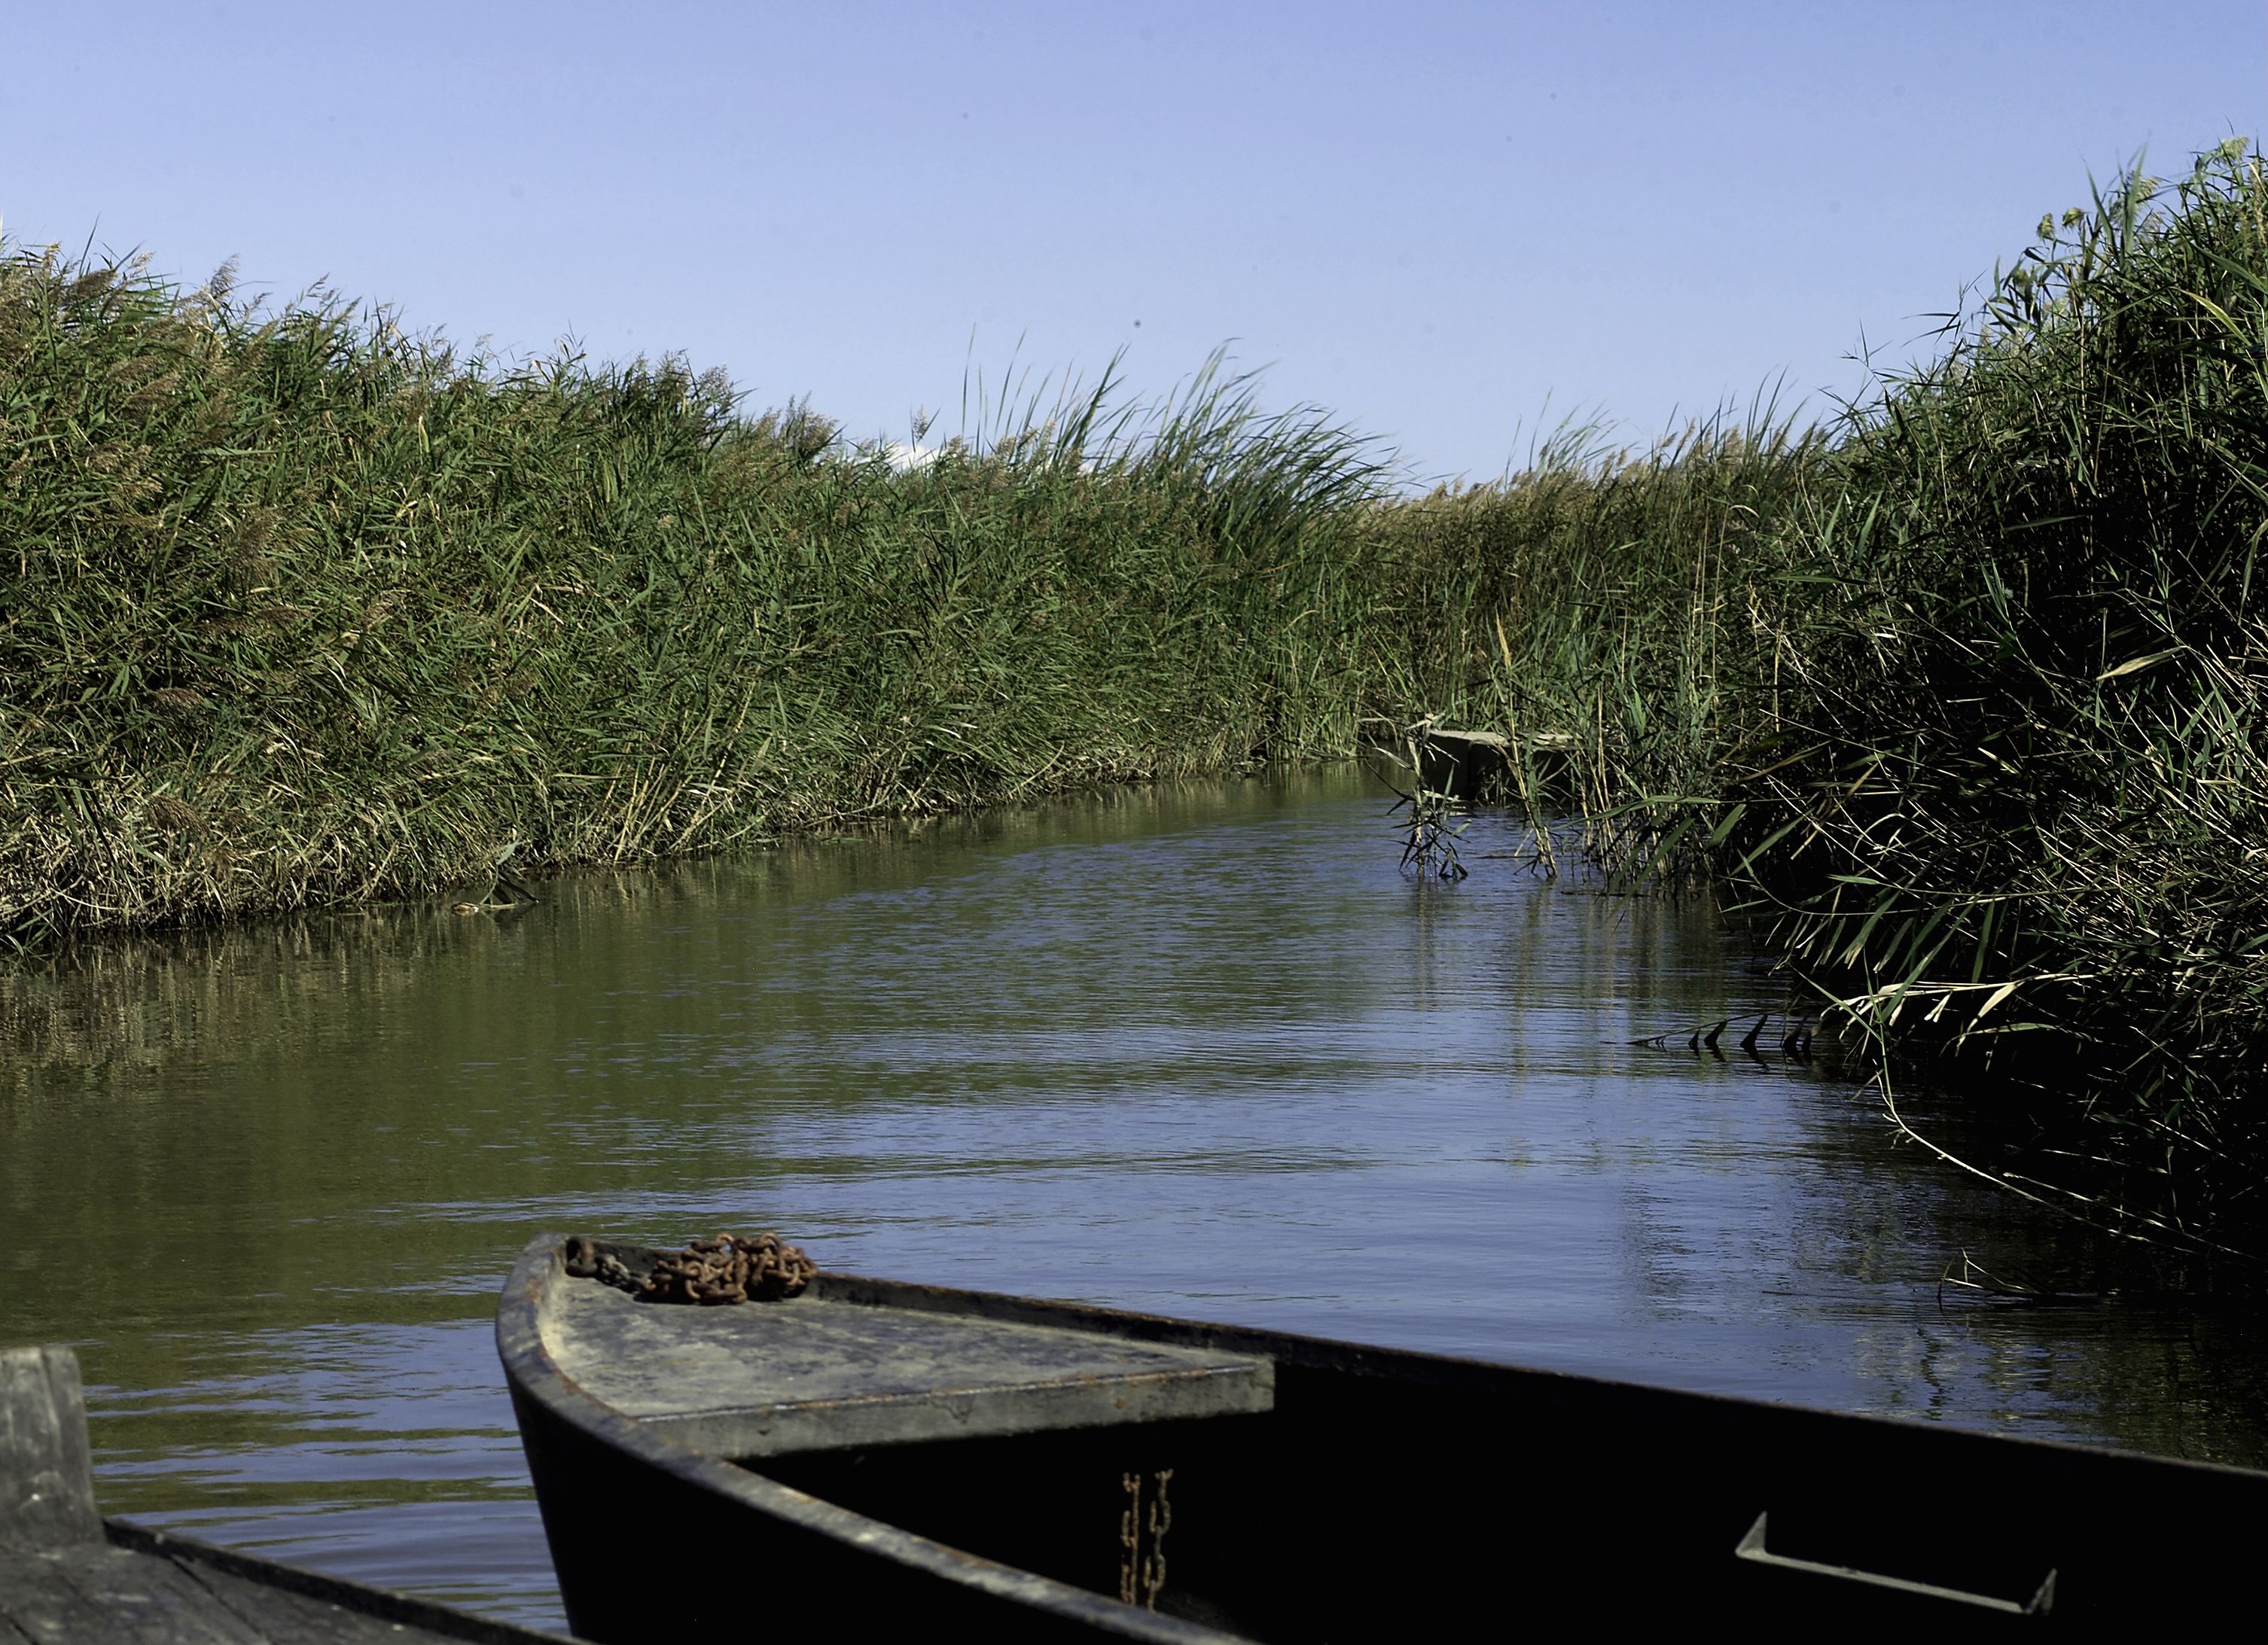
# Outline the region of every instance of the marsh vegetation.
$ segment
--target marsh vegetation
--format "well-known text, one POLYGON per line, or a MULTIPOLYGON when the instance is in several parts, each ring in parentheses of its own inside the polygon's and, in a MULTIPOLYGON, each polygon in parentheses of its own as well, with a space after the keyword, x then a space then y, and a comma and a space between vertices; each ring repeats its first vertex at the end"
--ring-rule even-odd
POLYGON ((1885 1057, 1965 1079, 2008 1133, 2045 1144, 2008 1183, 2117 1230, 2205 1246, 2258 1216, 2259 1166, 2268 1149, 2258 1083, 2268 975, 2262 710, 2268 662, 2255 572, 2268 517, 2268 195, 2257 159, 2233 143, 2170 186, 2136 173, 2039 227, 2036 243, 1947 326, 1942 351, 1822 428, 1708 428, 1635 459, 1557 451, 1506 486, 1432 498, 1407 510, 1439 565, 1481 567, 1443 622, 1465 633, 1464 713, 1567 729, 1595 850, 1626 878, 1710 872, 1757 919, 1793 975, 1885 1057))
POLYGON ((1977 1073, 1977 1105, 2060 1150, 2029 1188, 2124 1230, 2208 1245, 2257 1215, 2268 917, 2262 758, 2268 655, 2254 572, 2268 512, 2268 187, 2250 150, 2228 144, 2169 184, 2132 174, 2057 219, 1947 327, 1940 352, 1825 423, 1719 419, 1635 452, 1568 430, 1501 482, 1405 497, 1379 451, 1321 412, 1263 413, 1249 382, 1211 371, 1162 405, 1130 405, 1103 384, 993 416, 915 468, 851 444, 806 406, 750 414, 722 379, 679 366, 470 359, 327 297, 275 311, 118 269, 18 253, 0 264, 0 931, 26 949, 70 935, 489 885, 496 870, 695 853, 853 819, 999 803, 1092 782, 1351 753, 1367 715, 1505 731, 1532 804, 1580 811, 1587 848, 1624 885, 1705 874, 1756 919, 1806 998, 1830 1002, 1884 1061, 1977 1073))

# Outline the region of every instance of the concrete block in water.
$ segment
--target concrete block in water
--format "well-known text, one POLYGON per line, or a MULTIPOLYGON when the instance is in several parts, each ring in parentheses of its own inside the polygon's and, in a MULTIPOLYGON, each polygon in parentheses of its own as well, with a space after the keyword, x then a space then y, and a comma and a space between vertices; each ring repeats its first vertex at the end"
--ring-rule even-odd
POLYGON ((1569 733, 1551 731, 1532 733, 1516 740, 1499 732, 1423 725, 1412 731, 1401 747, 1374 744, 1370 753, 1390 762, 1406 778, 1412 774, 1425 789, 1480 804, 1517 799, 1522 790, 1518 761, 1524 755, 1531 779, 1544 794, 1561 788, 1574 740, 1569 733), (1414 746, 1421 766, 1414 775, 1410 772, 1410 749, 1414 746))

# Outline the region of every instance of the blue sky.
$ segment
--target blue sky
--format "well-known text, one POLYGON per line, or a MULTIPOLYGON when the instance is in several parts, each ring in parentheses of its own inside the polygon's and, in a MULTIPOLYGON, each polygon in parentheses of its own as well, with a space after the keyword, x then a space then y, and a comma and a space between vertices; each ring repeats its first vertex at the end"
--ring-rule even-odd
POLYGON ((762 404, 803 393, 858 434, 902 437, 916 407, 957 425, 967 367, 1097 370, 1118 349, 1136 390, 1166 390, 1219 343, 1266 374, 1268 402, 1315 401, 1394 443, 1418 475, 1494 475, 1546 419, 1598 408, 1641 437, 1784 376, 1792 397, 1854 386, 1862 338, 1894 358, 2029 231, 2143 148, 2158 173, 2268 116, 2268 14, 2248 4, 1288 5, 333 5, 11 7, 0 57, 0 209, 9 241, 142 249, 192 283, 234 255, 248 286, 287 297, 315 282, 399 305, 406 323, 523 354, 571 333, 600 358, 674 349, 726 370, 762 404))

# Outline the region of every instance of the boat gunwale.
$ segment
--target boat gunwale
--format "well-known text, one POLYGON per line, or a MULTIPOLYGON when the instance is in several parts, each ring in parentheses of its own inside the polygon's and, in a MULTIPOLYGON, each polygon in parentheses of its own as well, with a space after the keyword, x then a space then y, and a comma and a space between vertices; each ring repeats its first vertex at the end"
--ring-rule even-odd
MULTIPOLYGON (((1398 1380, 1416 1385, 1451 1388, 1499 1387, 1506 1378, 1668 1406, 1750 1414, 1781 1422, 1816 1422, 1846 1432, 1870 1432, 2005 1453, 2007 1448, 2246 1480, 2268 1480, 2268 1470, 2148 1453, 2055 1436, 2007 1434, 1916 1419, 1836 1410, 1744 1395, 1688 1389, 1505 1362, 1106 1307, 1076 1301, 1031 1297, 821 1270, 806 1293, 811 1300, 971 1316, 1271 1359, 1282 1365, 1398 1380)), ((599 1240, 600 1249, 648 1258, 664 1253, 633 1243, 599 1240)), ((531 1244, 522 1261, 543 1241, 567 1237, 545 1234, 531 1244)), ((699 1318, 706 1310, 687 1308, 688 1319, 699 1318)))
POLYGON ((335 1605, 352 1613, 477 1645, 519 1645, 530 1641, 556 1641, 557 1645, 584 1645, 571 1635, 481 1614, 438 1601, 286 1562, 116 1516, 105 1516, 103 1525, 107 1545, 137 1555, 188 1561, 264 1587, 335 1605))

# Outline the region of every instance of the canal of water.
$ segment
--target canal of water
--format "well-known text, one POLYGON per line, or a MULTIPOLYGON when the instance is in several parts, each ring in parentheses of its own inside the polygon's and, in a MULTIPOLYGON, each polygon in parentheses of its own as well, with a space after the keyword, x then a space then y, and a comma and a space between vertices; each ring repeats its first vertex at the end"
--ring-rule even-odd
POLYGON ((2099 1282, 2088 1238, 1895 1143, 1875 1105, 1813 1066, 1634 1046, 1635 1037, 1779 1006, 1781 992, 1705 903, 1614 897, 1526 870, 1510 824, 1484 817, 1462 842, 1472 878, 1452 886, 1403 877, 1377 787, 1352 770, 1138 789, 637 873, 563 878, 534 907, 463 917, 442 903, 85 950, 50 975, 0 986, 0 1340, 75 1343, 90 1380, 100 1491, 107 1509, 306 1564, 557 1627, 561 1619, 490 1340, 492 1300, 514 1252, 537 1230, 586 1229, 674 1244, 720 1227, 781 1229, 826 1267, 1300 1330, 1740 1394, 2258 1465, 2268 1461, 2268 1335, 2242 1315, 2121 1297, 2049 1309, 1940 1296, 1940 1276, 1960 1256, 2066 1291, 2099 1282))

